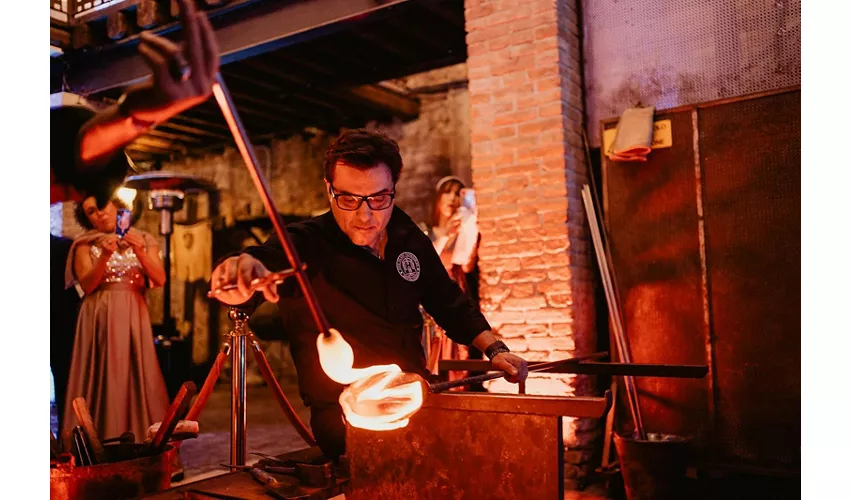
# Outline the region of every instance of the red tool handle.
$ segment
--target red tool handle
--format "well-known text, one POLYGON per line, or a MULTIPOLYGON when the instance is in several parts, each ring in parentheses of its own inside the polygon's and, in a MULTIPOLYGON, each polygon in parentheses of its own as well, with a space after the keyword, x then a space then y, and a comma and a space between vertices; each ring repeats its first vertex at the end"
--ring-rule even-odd
POLYGON ((197 389, 194 383, 190 381, 184 383, 176 396, 151 443, 151 448, 155 454, 162 453, 165 449, 170 438, 177 425, 178 422, 188 409, 191 398, 196 394, 197 389))

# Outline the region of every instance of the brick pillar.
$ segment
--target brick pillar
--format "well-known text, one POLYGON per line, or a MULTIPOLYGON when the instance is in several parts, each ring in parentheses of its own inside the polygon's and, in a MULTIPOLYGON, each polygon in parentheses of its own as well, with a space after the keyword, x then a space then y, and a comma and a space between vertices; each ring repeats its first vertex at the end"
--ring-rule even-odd
MULTIPOLYGON (((482 307, 489 321, 512 349, 530 360, 552 360, 592 352, 596 347, 589 234, 581 198, 581 185, 588 183, 581 131, 583 110, 579 57, 579 30, 575 0, 465 0, 465 13, 467 34, 472 153, 472 179, 478 194, 482 240, 480 254, 482 307)), ((568 462, 588 462, 597 423, 565 418, 564 433, 568 462)), ((587 377, 539 375, 528 381, 528 393, 564 395, 586 394, 594 390, 587 377)), ((516 393, 516 386, 497 382, 490 389, 516 393)), ((582 473, 567 470, 568 479, 582 473)))

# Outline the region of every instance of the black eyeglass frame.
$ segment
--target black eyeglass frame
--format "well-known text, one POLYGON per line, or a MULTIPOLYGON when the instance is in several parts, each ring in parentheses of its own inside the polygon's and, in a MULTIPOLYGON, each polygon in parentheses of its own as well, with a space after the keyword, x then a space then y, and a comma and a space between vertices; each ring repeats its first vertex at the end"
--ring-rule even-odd
POLYGON ((389 193, 375 194, 364 196, 357 195, 350 193, 337 193, 332 184, 330 184, 330 193, 338 208, 345 211, 355 211, 359 209, 365 201, 370 209, 376 211, 388 210, 392 205, 395 195, 395 190, 389 193), (359 200, 358 204, 353 208, 346 208, 341 206, 338 198, 341 196, 349 196, 359 200), (386 207, 380 208, 375 208, 371 205, 374 198, 379 196, 389 196, 390 200, 386 207))

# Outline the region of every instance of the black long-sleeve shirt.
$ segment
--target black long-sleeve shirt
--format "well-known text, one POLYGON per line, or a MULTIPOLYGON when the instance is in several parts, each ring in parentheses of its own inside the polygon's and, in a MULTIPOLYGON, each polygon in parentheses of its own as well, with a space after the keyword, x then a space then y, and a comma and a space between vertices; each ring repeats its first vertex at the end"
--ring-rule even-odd
MULTIPOLYGON (((490 329, 489 323, 448 275, 429 239, 402 209, 395 208, 387 227, 388 237, 383 261, 365 249, 353 244, 338 226, 331 212, 307 221, 287 226, 288 234, 307 270, 314 291, 331 327, 338 330, 353 349, 355 368, 379 364, 398 364, 403 371, 426 375, 424 354, 421 343, 422 319, 419 309, 420 303, 452 340, 468 346, 479 333, 490 329)), ((279 308, 298 374, 302 398, 307 406, 337 404, 342 387, 328 378, 320 366, 316 344, 318 331, 296 281, 291 279, 278 288, 281 296, 279 308)), ((270 271, 280 271, 291 267, 276 236, 261 246, 248 248, 246 252, 259 259, 270 271)))

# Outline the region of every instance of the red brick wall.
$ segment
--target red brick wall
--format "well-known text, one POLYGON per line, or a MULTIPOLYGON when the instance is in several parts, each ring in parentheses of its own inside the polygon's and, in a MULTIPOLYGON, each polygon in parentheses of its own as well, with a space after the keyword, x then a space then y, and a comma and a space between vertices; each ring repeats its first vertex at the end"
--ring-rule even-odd
MULTIPOLYGON (((577 14, 575 0, 465 0, 466 16, 473 182, 479 194, 481 233, 482 304, 489 320, 512 349, 531 360, 558 359, 594 351, 596 345, 589 240, 580 191, 587 178, 581 131, 583 114, 577 14)), ((594 389, 586 377, 536 376, 528 382, 528 392, 547 394, 586 394, 594 389)), ((594 423, 565 419, 565 444, 571 448, 571 461, 582 462, 588 457, 581 450, 589 446, 595 435, 594 423)), ((494 383, 491 389, 515 392, 517 387, 494 383)))

